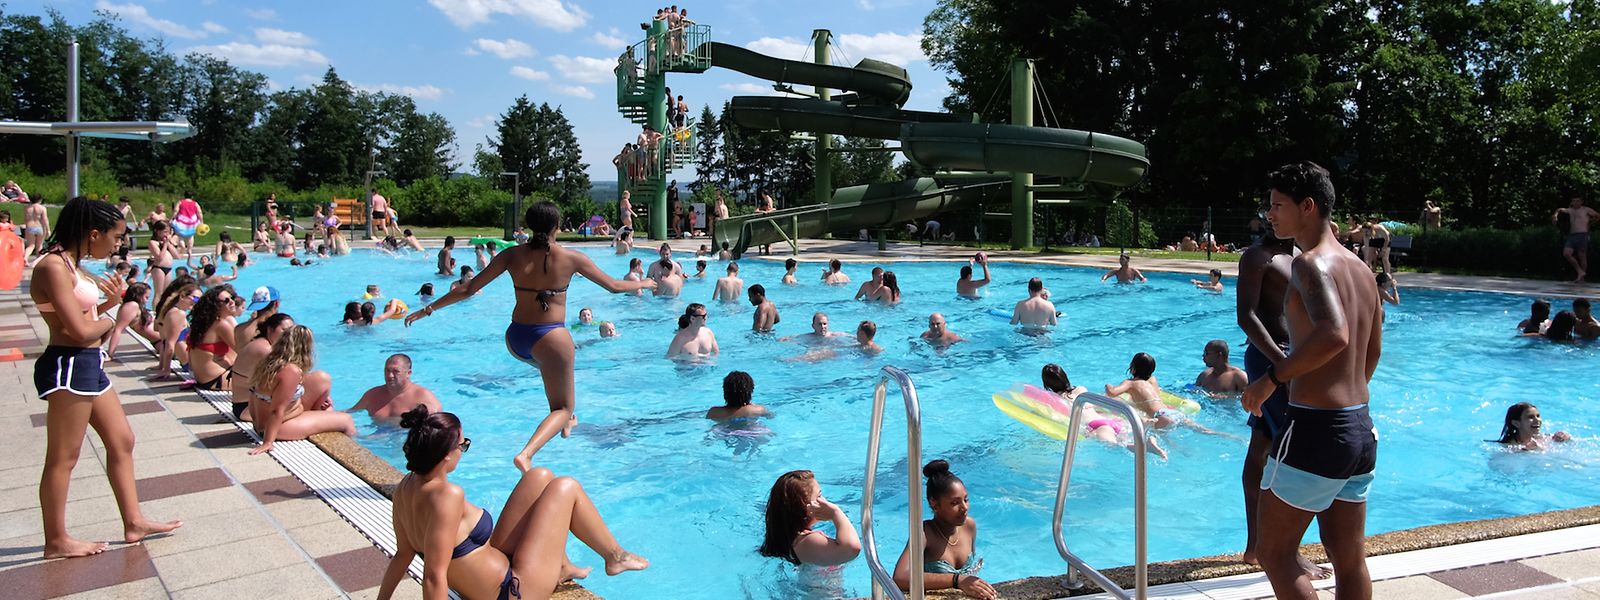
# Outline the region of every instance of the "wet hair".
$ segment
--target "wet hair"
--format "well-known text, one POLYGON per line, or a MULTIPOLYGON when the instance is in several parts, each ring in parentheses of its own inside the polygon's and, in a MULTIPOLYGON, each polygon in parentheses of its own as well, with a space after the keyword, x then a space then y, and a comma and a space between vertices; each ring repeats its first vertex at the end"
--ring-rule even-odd
POLYGON ((404 229, 402 233, 403 233, 403 236, 409 237, 413 235, 413 234, 412 230, 408 229, 404 229))
POLYGON ((1537 299, 1532 302, 1530 318, 1527 321, 1527 325, 1523 328, 1522 333, 1539 333, 1540 326, 1545 320, 1550 318, 1551 312, 1551 306, 1548 301, 1541 299, 1537 299))
POLYGON ((973 268, 969 265, 963 265, 960 269, 960 277, 963 279, 970 279, 973 273, 973 268))
POLYGON ((245 252, 241 252, 234 266, 242 267, 246 266, 248 260, 248 256, 245 252))
POLYGON ((883 275, 882 283, 883 287, 890 289, 893 293, 892 299, 899 299, 902 294, 897 282, 897 276, 891 271, 886 271, 883 275))
POLYGON ((276 313, 261 321, 257 326, 254 338, 262 339, 266 338, 268 332, 281 326, 284 321, 292 321, 292 317, 285 313, 276 313))
POLYGON ((793 270, 798 264, 797 260, 792 258, 785 259, 785 268, 788 270, 793 270))
POLYGON ((402 450, 406 458, 406 469, 413 473, 421 474, 431 471, 459 446, 461 426, 459 420, 454 414, 447 412, 431 413, 426 405, 419 405, 401 415, 400 426, 408 431, 402 450))
POLYGON ((376 314, 376 308, 374 303, 368 301, 362 303, 359 308, 360 320, 369 325, 373 324, 376 314))
POLYGON ((630 271, 638 267, 642 266, 642 259, 635 257, 630 259, 629 266, 630 271))
POLYGON ((765 512, 765 534, 757 553, 763 556, 783 559, 795 565, 801 564, 792 547, 801 532, 811 524, 809 510, 811 483, 816 479, 810 470, 795 470, 783 474, 774 483, 770 490, 765 512))
POLYGON ((1390 275, 1385 272, 1380 272, 1375 275, 1375 280, 1377 284, 1381 286, 1388 284, 1391 279, 1390 275))
POLYGON ((549 248, 550 238, 549 232, 559 225, 561 218, 560 210, 554 202, 544 201, 529 207, 525 212, 524 221, 531 232, 528 243, 531 247, 540 248, 549 248))
POLYGON ((1219 352, 1225 358, 1229 356, 1230 350, 1227 341, 1220 339, 1213 339, 1206 344, 1205 351, 1210 352, 1214 351, 1219 352))
POLYGON ((842 262, 838 259, 832 259, 829 263, 830 270, 834 272, 838 272, 842 270, 842 262))
POLYGON ((225 243, 232 242, 232 239, 230 233, 225 231, 219 233, 219 242, 225 243))
POLYGON ((348 323, 361 320, 361 306, 359 302, 350 301, 345 306, 342 321, 348 323))
MULTIPOLYGON (((108 235, 122 230, 115 225, 124 219, 120 210, 112 204, 79 196, 68 201, 58 215, 51 236, 44 242, 48 252, 63 252, 70 249, 82 255, 88 252, 87 244, 92 232, 97 231, 108 235)), ((40 197, 36 196, 32 198, 37 202, 40 197)))
POLYGON ((730 250, 730 246, 729 242, 725 241, 721 242, 721 249, 725 251, 730 250))
POLYGON ((1572 333, 1576 326, 1577 322, 1575 314, 1570 311, 1563 310, 1555 314, 1551 321, 1549 326, 1544 333, 1545 338, 1556 341, 1571 341, 1573 337, 1572 333))
POLYGON ((1156 362, 1153 356, 1147 353, 1141 352, 1135 354, 1129 365, 1128 370, 1133 379, 1147 380, 1152 376, 1156 366, 1156 362))
MULTIPOLYGON (((220 300, 220 296, 225 293, 237 298, 238 294, 231 285, 224 284, 210 288, 194 306, 190 313, 191 345, 197 344, 219 320, 230 317, 224 314, 225 308, 231 304, 220 300)), ((232 340, 224 340, 231 345, 232 340)))
POLYGON ((217 269, 216 264, 206 264, 199 268, 204 276, 208 278, 216 275, 217 269))
POLYGON ((1222 272, 1218 269, 1211 269, 1209 272, 1210 276, 1215 277, 1220 279, 1222 276, 1222 272))
POLYGON ((747 406, 751 403, 755 382, 749 374, 743 371, 732 371, 724 378, 723 385, 724 402, 727 408, 735 409, 747 406))
POLYGON ((474 269, 470 266, 464 265, 460 267, 459 276, 466 276, 469 274, 474 272, 474 269))
POLYGON ((455 244, 455 238, 451 235, 447 235, 444 240, 444 247, 453 247, 455 244))
POLYGON ((1044 366, 1041 371, 1041 381, 1044 388, 1053 392, 1060 394, 1066 393, 1074 388, 1065 370, 1057 364, 1053 363, 1049 363, 1044 366))
POLYGON ((747 288, 748 293, 764 298, 766 295, 766 291, 764 287, 760 284, 754 284, 747 288))
POLYGON ((417 292, 417 295, 422 296, 430 296, 434 295, 434 284, 430 282, 422 284, 422 285, 417 292))
POLYGON ((687 328, 691 319, 688 315, 680 315, 677 319, 677 329, 681 330, 687 328))
POLYGON ((1028 286, 1028 291, 1031 293, 1037 293, 1043 291, 1044 288, 1042 279, 1036 277, 1029 279, 1028 286))
POLYGON ((1334 210, 1336 202, 1336 195, 1330 174, 1326 169, 1311 161, 1300 161, 1282 166, 1267 175, 1268 187, 1290 197, 1298 204, 1304 199, 1309 198, 1315 202, 1320 217, 1327 218, 1334 210))
POLYGON ((935 459, 924 466, 922 471, 926 479, 925 491, 927 500, 932 501, 944 498, 951 493, 955 484, 963 483, 961 479, 951 473, 948 461, 941 459, 935 459))
POLYGON ((1573 312, 1575 313, 1581 310, 1586 311, 1591 308, 1591 302, 1586 298, 1578 298, 1573 300, 1572 304, 1573 312))
POLYGON ((1502 444, 1515 443, 1519 434, 1517 423, 1522 419, 1527 410, 1536 406, 1528 402, 1520 402, 1509 407, 1504 418, 1502 429, 1498 440, 1491 440, 1502 444))

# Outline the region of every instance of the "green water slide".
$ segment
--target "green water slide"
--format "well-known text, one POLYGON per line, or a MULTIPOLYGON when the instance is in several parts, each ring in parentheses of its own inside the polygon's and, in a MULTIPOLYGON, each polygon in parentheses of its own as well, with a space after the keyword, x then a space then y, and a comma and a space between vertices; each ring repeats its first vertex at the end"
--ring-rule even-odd
MULTIPOLYGON (((1115 136, 1083 131, 1014 125, 971 123, 969 118, 954 114, 901 110, 912 86, 903 68, 867 58, 853 68, 774 58, 734 46, 707 41, 696 54, 708 52, 709 64, 782 84, 808 85, 848 91, 829 99, 741 96, 732 98, 733 120, 744 127, 897 140, 908 159, 933 169, 998 173, 1023 172, 1057 178, 1056 197, 1108 199, 1141 181, 1149 165, 1143 144, 1115 136)), ((733 217, 715 223, 713 242, 727 241, 737 256, 751 247, 828 234, 853 234, 856 230, 883 228, 974 203, 1009 182, 964 180, 948 186, 933 178, 837 189, 828 203, 733 217)))

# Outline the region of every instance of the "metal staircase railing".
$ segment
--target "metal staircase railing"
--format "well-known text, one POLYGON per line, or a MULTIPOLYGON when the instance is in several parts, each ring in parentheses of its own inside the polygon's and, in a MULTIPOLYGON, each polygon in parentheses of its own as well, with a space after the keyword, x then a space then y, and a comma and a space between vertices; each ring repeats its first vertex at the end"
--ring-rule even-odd
POLYGON ((698 140, 694 120, 687 120, 685 126, 662 137, 653 150, 636 151, 623 157, 618 166, 619 181, 624 182, 632 193, 641 193, 655 190, 672 171, 685 167, 693 163, 698 147, 698 140))
POLYGON ((710 49, 705 44, 710 38, 710 27, 705 25, 691 24, 676 30, 669 30, 662 32, 654 47, 663 51, 651 64, 652 68, 667 72, 699 73, 708 70, 711 66, 710 49))
POLYGON ((909 514, 908 521, 910 548, 919 549, 923 547, 922 510, 923 500, 920 482, 921 446, 921 417, 919 401, 913 384, 906 372, 891 366, 885 366, 882 370, 883 374, 875 388, 861 515, 863 544, 868 565, 872 575, 872 599, 883 600, 886 594, 895 600, 924 599, 924 584, 920 571, 910 578, 910 595, 901 592, 894 581, 892 573, 884 568, 879 555, 873 516, 873 503, 878 463, 880 440, 888 385, 891 379, 899 385, 906 409, 908 445, 907 449, 909 514))
POLYGON ((1067 563, 1067 585, 1069 589, 1078 589, 1083 585, 1079 578, 1080 572, 1103 590, 1123 600, 1147 600, 1148 575, 1147 568, 1146 473, 1147 434, 1143 421, 1131 406, 1121 401, 1098 394, 1086 392, 1078 395, 1073 403, 1068 432, 1080 432, 1083 428, 1081 407, 1091 403, 1121 415, 1130 426, 1133 438, 1134 472, 1134 568, 1135 572, 1134 593, 1132 597, 1120 587, 1069 550, 1063 535, 1063 517, 1078 436, 1074 434, 1067 435, 1052 520, 1052 535, 1059 554, 1067 563))

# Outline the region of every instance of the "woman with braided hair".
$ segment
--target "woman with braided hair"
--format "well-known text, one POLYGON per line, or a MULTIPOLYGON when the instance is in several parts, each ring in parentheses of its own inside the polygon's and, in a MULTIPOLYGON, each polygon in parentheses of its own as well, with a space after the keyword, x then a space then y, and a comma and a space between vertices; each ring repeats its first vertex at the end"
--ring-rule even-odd
POLYGON ((458 286, 425 307, 410 314, 404 322, 408 326, 442 308, 471 297, 503 274, 509 274, 513 282, 516 303, 504 338, 507 350, 515 357, 537 368, 544 382, 550 414, 542 420, 525 446, 513 460, 524 473, 532 468, 532 456, 557 434, 567 437, 576 423, 574 366, 575 349, 571 334, 565 328, 566 291, 573 275, 578 274, 614 294, 654 288, 655 281, 618 281, 603 272, 586 254, 564 248, 555 241, 561 219, 559 208, 553 202, 541 202, 526 210, 525 222, 532 234, 530 241, 497 254, 483 270, 466 285, 458 286))

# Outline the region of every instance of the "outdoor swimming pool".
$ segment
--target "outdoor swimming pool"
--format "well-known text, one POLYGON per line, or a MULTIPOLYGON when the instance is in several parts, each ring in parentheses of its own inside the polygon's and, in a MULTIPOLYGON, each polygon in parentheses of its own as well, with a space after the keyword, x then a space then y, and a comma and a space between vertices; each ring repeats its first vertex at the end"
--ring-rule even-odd
MULTIPOLYGON (((923 459, 946 458, 969 487, 988 581, 1061 573, 1063 566, 1050 540, 1050 518, 1062 446, 996 411, 989 394, 1018 382, 1037 383, 1040 366, 1057 361, 1078 385, 1097 391, 1121 379, 1134 352, 1151 352, 1163 387, 1177 391, 1200 371, 1203 344, 1225 338, 1240 352, 1232 289, 1221 295, 1195 290, 1186 275, 1148 273, 1150 284, 1131 286, 1101 284, 1098 270, 997 263, 985 299, 971 303, 954 297, 955 263, 886 263, 900 278, 906 301, 895 309, 849 301, 857 286, 820 286, 818 263, 803 263, 799 287, 780 286, 781 262, 742 261, 744 281, 764 284, 783 315, 779 335, 805 333, 813 311, 827 311, 834 331, 851 331, 863 318, 877 321, 884 354, 868 359, 850 353, 819 363, 789 362, 805 348, 748 332, 753 309, 746 302, 709 308, 723 354, 710 365, 682 366, 662 358, 677 318, 689 302, 706 302, 724 264, 712 260, 706 280, 691 280, 678 300, 613 296, 586 282, 574 281, 569 294, 569 322, 585 305, 618 324, 622 337, 601 341, 593 328, 577 329, 579 427, 571 440, 553 440, 534 461, 581 480, 623 545, 653 560, 650 570, 609 579, 598 572, 583 584, 605 597, 794 598, 793 569, 757 555, 766 492, 777 475, 796 468, 814 469, 826 494, 858 522, 872 388, 883 364, 905 368, 916 382, 924 410, 923 459), (735 368, 754 375, 756 400, 774 410, 766 438, 724 435, 702 417, 707 407, 721 404, 721 378, 735 368), (1042 276, 1067 320, 1051 337, 1024 337, 987 310, 1009 309, 1033 276, 1042 276), (915 340, 934 310, 945 312, 951 330, 970 339, 940 355, 915 340)), ((1373 383, 1373 416, 1383 439, 1367 532, 1600 504, 1600 468, 1593 415, 1600 402, 1598 345, 1558 345, 1513 337, 1511 328, 1527 311, 1527 297, 1404 289, 1404 306, 1389 310, 1382 362, 1373 383), (1479 441, 1497 435, 1506 406, 1525 399, 1540 405, 1549 432, 1562 428, 1583 439, 1544 454, 1507 454, 1479 441)), ((435 390, 476 442, 453 477, 473 501, 496 513, 517 478, 510 459, 548 409, 535 371, 506 354, 501 337, 512 306, 508 279, 408 329, 395 322, 362 329, 337 326, 343 305, 372 283, 420 308, 414 293, 423 282, 447 285, 434 271, 434 253, 398 257, 361 251, 301 269, 262 254, 237 283, 243 294, 261 283, 282 288, 285 311, 316 330, 318 366, 334 375, 336 406, 351 406, 366 388, 379 384, 386 356, 405 351, 416 359, 414 380, 435 390)), ((1166 560, 1239 551, 1245 542, 1238 476, 1247 432, 1236 401, 1206 401, 1198 421, 1238 440, 1180 431, 1165 436, 1173 458, 1150 466, 1150 560, 1166 560)), ((1069 544, 1092 563, 1108 567, 1131 562, 1131 462, 1125 450, 1086 443, 1081 448, 1066 525, 1069 544)), ((903 419, 892 395, 875 506, 886 563, 891 566, 905 540, 903 419)), ((403 434, 357 417, 362 444, 399 467, 403 434)), ((845 568, 844 590, 855 597, 867 594, 868 568, 858 559, 845 568)), ((626 260, 601 247, 591 254, 614 277, 626 273, 626 260)), ((599 567, 600 559, 574 539, 568 547, 576 563, 599 567)), ((859 283, 875 262, 845 268, 859 283)))

